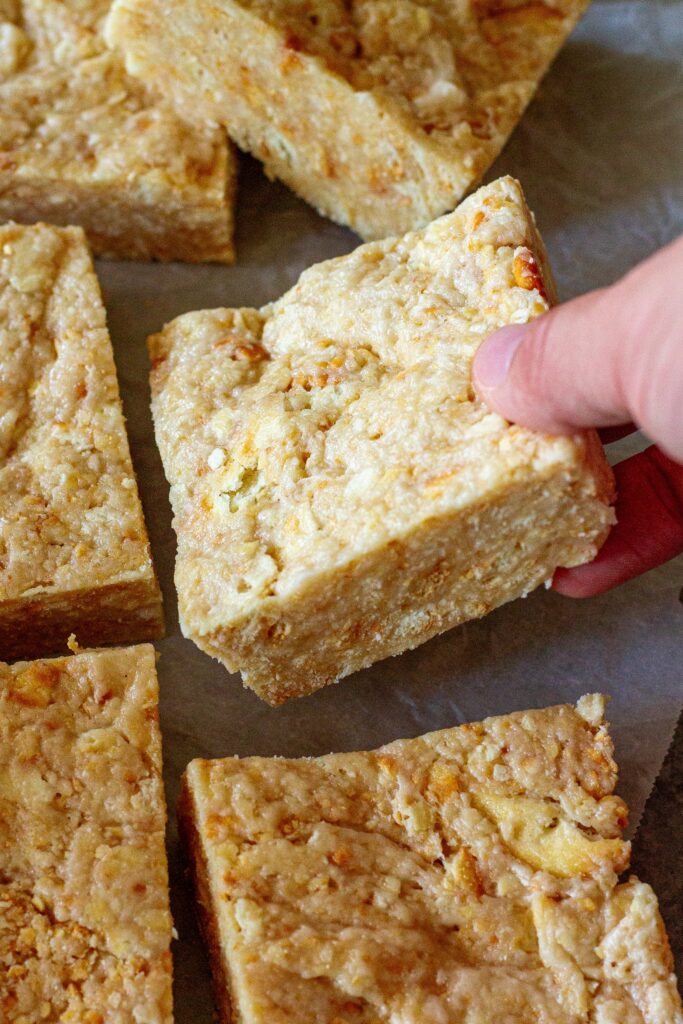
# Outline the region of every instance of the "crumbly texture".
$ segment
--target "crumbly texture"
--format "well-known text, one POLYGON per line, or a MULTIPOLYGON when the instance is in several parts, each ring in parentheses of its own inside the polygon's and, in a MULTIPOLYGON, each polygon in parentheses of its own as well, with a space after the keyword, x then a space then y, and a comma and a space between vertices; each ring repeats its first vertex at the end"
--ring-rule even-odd
POLYGON ((628 865, 629 845, 621 839, 627 808, 613 793, 616 777, 610 739, 602 720, 604 700, 595 694, 572 705, 516 714, 393 743, 376 751, 298 760, 255 758, 191 762, 185 777, 179 812, 197 885, 198 905, 208 942, 222 1022, 246 1024, 483 1024, 681 1024, 683 1018, 667 940, 653 891, 634 878, 619 886, 616 875, 628 865))
POLYGON ((265 309, 217 310, 181 315, 150 341, 155 429, 171 490, 178 544, 176 583, 184 632, 272 703, 304 694, 530 591, 561 566, 590 561, 611 523, 612 478, 595 435, 554 438, 512 426, 477 400, 471 385, 471 360, 482 338, 503 324, 524 322, 546 310, 553 290, 540 242, 518 183, 508 177, 484 188, 423 232, 363 246, 349 255, 308 269, 290 292, 265 309))
POLYGON ((166 817, 161 772, 161 741, 158 723, 158 690, 153 649, 147 645, 112 651, 85 652, 73 657, 0 666, 0 1019, 10 1024, 172 1024, 170 943, 171 929, 164 834, 166 817))
POLYGON ((200 121, 186 122, 170 106, 126 74, 120 56, 108 51, 101 34, 101 23, 109 8, 109 0, 0 0, 0 220, 81 225, 96 254, 117 258, 233 262, 233 206, 237 160, 223 130, 200 121))
POLYGON ((516 0, 203 0, 115 0, 106 28, 107 38, 123 50, 128 71, 173 97, 184 112, 222 122, 239 145, 262 160, 268 174, 279 178, 323 212, 370 240, 419 228, 451 208, 474 186, 500 151, 557 52, 587 6, 589 0, 554 0, 548 3, 516 0))
POLYGON ((83 645, 152 639, 163 634, 161 598, 150 555, 149 545, 126 435, 113 358, 99 287, 81 229, 11 225, 0 228, 0 657, 5 659, 66 651, 66 640, 72 631, 83 645))

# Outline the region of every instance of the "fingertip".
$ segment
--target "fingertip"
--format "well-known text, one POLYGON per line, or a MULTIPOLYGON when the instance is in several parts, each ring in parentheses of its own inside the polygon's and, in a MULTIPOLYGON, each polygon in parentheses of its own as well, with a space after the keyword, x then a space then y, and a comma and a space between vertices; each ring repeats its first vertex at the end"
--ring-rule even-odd
POLYGON ((514 324, 503 327, 487 338, 476 353, 473 365, 473 385, 481 400, 491 409, 511 421, 534 430, 558 434, 575 432, 577 426, 563 424, 556 416, 552 373, 539 389, 538 375, 539 355, 543 351, 545 335, 543 329, 547 317, 542 317, 524 324, 514 324))
POLYGON ((482 343, 475 356, 473 367, 473 374, 474 386, 483 397, 488 395, 503 384, 508 374, 513 358, 527 331, 528 324, 505 326, 492 334, 482 343))
POLYGON ((573 568, 560 568, 556 570, 552 582, 552 590, 563 596, 578 599, 593 597, 610 589, 618 584, 621 580, 605 580, 605 572, 601 569, 596 573, 593 562, 589 564, 573 568))

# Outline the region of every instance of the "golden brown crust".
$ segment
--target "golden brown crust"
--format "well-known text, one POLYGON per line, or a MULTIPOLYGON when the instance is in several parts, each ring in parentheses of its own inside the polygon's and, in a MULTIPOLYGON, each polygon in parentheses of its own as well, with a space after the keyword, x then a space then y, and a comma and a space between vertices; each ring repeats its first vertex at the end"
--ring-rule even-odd
POLYGON ((574 565, 592 559, 613 521, 611 474, 595 436, 546 437, 509 424, 480 403, 471 386, 471 361, 481 340, 504 323, 521 323, 546 311, 555 292, 541 244, 518 182, 506 177, 476 192, 452 214, 405 238, 364 245, 348 255, 308 269, 290 292, 264 309, 213 310, 183 315, 150 340, 152 401, 156 435, 170 486, 179 545, 175 577, 184 632, 273 704, 304 694, 385 657, 400 653, 457 624, 482 615, 550 578, 558 565, 574 565))
POLYGON ((575 1024, 589 1020, 608 1024, 681 1024, 683 1017, 654 893, 635 879, 618 885, 618 873, 628 865, 629 846, 621 839, 627 809, 613 793, 616 777, 611 742, 603 719, 604 699, 595 694, 571 705, 514 714, 390 744, 377 751, 296 760, 255 758, 192 762, 186 771, 181 811, 200 882, 199 891, 224 1024, 229 1023, 228 984, 240 1024, 368 1024, 382 1020, 483 1024, 503 1018, 510 1024, 575 1024))
POLYGON ((11 225, 0 227, 0 369, 4 383, 0 400, 0 657, 11 658, 61 652, 71 631, 83 643, 100 644, 158 637, 163 631, 161 597, 153 566, 124 424, 112 352, 100 292, 81 229, 11 225))
POLYGON ((20 597, 15 600, 0 601, 0 654, 8 661, 39 656, 65 654, 70 634, 74 634, 80 647, 106 646, 123 642, 136 643, 164 637, 164 623, 156 578, 148 577, 137 581, 83 588, 79 591, 39 592, 30 597, 20 597))
POLYGON ((177 806, 179 836, 186 859, 187 871, 195 896, 195 908, 199 925, 207 950, 213 985, 214 996, 221 1024, 240 1024, 240 1018, 237 1012, 233 1015, 233 1008, 230 996, 230 977, 223 956, 217 922, 213 907, 206 861, 197 827, 197 823, 191 791, 183 775, 177 806))
POLYGON ((106 28, 109 41, 123 50, 129 71, 173 97, 183 111, 223 123, 239 145, 261 159, 269 176, 279 177, 321 211, 356 230, 364 238, 377 238, 421 227, 452 207, 476 184, 504 144, 558 50, 587 6, 587 0, 554 0, 550 3, 521 3, 516 0, 449 0, 439 3, 404 0, 179 0, 116 0, 106 28))

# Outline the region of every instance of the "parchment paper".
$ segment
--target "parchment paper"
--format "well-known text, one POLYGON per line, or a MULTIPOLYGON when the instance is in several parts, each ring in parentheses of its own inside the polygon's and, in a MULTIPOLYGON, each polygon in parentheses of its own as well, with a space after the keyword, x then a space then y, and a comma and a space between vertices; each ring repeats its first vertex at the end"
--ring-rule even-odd
MULTIPOLYGON (((255 161, 244 160, 239 198, 238 263, 234 268, 99 263, 134 455, 155 558, 165 595, 168 637, 158 644, 174 914, 180 938, 175 947, 177 1024, 209 1024, 213 1010, 205 960, 194 924, 189 893, 181 877, 173 810, 180 774, 191 758, 250 754, 295 756, 374 747, 392 739, 516 709, 565 701, 597 688, 614 695, 609 712, 622 770, 620 790, 637 819, 666 752, 683 696, 683 608, 678 597, 683 583, 683 558, 609 594, 581 603, 541 591, 395 659, 391 659, 308 698, 271 710, 179 633, 172 576, 175 545, 165 481, 154 442, 148 406, 146 336, 183 311, 214 306, 259 305, 280 295, 308 265, 351 250, 359 242, 351 233, 324 220, 280 185, 267 182, 255 161)), ((554 66, 512 140, 487 178, 510 172, 521 179, 548 246, 563 298, 607 283, 683 230, 683 81, 680 62, 683 51, 683 0, 605 0, 595 3, 554 66)), ((618 459, 641 443, 631 439, 614 452, 618 459)))

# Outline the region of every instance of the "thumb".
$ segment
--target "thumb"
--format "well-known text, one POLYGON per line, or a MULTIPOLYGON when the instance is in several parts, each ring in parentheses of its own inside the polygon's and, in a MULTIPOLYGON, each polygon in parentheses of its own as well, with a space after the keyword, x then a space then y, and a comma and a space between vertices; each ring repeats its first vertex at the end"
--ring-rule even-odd
POLYGON ((609 426, 634 421, 673 458, 683 462, 683 236, 641 264, 611 287, 592 292, 558 307, 529 324, 504 327, 482 344, 473 363, 474 386, 486 404, 508 419, 544 432, 567 433, 580 428, 609 426))

